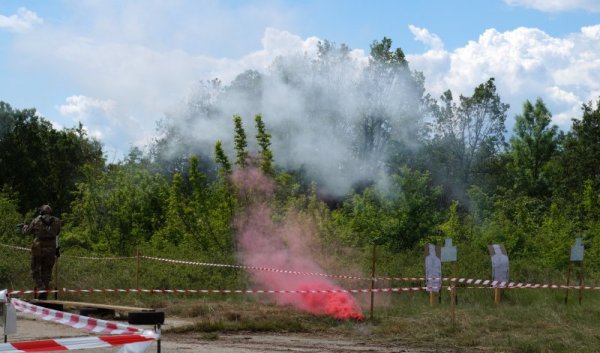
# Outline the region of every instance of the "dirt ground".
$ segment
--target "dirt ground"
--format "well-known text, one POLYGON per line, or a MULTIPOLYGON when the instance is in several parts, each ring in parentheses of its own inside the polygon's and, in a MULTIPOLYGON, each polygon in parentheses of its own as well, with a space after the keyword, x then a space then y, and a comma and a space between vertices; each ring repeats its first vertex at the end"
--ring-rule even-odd
MULTIPOLYGON (((202 337, 201 333, 178 334, 166 332, 162 335, 161 346, 161 353, 206 353, 210 352, 231 353, 293 352, 328 352, 332 353, 353 352, 416 353, 439 352, 439 349, 413 348, 394 345, 377 345, 369 343, 359 338, 350 340, 344 337, 326 336, 303 334, 220 334, 209 337, 202 337)), ((64 338, 90 335, 89 333, 66 326, 44 321, 27 314, 18 313, 17 324, 17 334, 8 337, 9 341, 25 341, 52 338, 64 338)), ((191 323, 189 321, 167 317, 163 329, 191 323)), ((118 347, 113 348, 93 349, 85 350, 85 352, 93 353, 118 352, 118 347)), ((157 343, 153 344, 147 351, 149 353, 157 351, 157 343)))

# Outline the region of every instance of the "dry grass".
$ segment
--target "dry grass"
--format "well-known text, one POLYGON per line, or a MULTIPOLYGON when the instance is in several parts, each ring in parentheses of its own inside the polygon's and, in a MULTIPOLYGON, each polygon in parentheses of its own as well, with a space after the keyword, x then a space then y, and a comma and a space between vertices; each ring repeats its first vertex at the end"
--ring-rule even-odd
POLYGON ((369 319, 369 312, 365 313, 367 318, 362 322, 348 322, 301 313, 289 307, 282 307, 250 301, 246 298, 229 302, 203 298, 193 300, 189 298, 171 302, 166 309, 167 315, 193 317, 196 324, 178 328, 174 332, 198 332, 210 339, 215 339, 215 335, 226 332, 301 332, 319 334, 328 334, 373 342, 435 348, 443 351, 450 350, 481 352, 597 352, 600 341, 600 297, 595 294, 587 294, 581 306, 575 300, 567 306, 563 301, 565 292, 515 290, 506 294, 501 305, 494 305, 490 290, 471 291, 462 292, 456 311, 456 322, 451 322, 449 305, 446 300, 431 307, 427 295, 420 293, 397 296, 389 300, 390 306, 376 308, 373 320, 369 319))

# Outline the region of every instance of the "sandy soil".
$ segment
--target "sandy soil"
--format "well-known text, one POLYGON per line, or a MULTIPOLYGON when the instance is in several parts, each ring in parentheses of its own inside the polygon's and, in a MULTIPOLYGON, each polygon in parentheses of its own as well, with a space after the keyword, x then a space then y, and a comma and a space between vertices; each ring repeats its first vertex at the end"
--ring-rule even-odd
MULTIPOLYGON (((161 353, 206 353, 210 352, 231 353, 295 352, 324 352, 331 353, 354 352, 414 353, 439 352, 435 349, 402 347, 395 345, 378 345, 368 343, 364 340, 358 339, 349 340, 343 337, 311 335, 305 334, 219 334, 213 339, 204 339, 200 333, 180 334, 164 332, 161 342, 161 353)), ((61 325, 37 319, 30 315, 18 313, 17 326, 17 334, 9 336, 9 341, 24 341, 51 338, 61 338, 83 336, 90 335, 86 332, 61 325)), ((164 329, 190 323, 186 320, 167 317, 164 329)), ((118 348, 110 348, 85 350, 85 352, 94 353, 117 352, 118 348)), ((155 342, 146 352, 157 352, 157 346, 155 342)))

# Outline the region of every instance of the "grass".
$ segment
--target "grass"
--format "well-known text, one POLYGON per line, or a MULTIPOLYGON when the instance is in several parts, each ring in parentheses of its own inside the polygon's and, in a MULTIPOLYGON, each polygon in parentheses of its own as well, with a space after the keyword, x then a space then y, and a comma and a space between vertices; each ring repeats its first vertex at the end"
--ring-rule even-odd
POLYGON ((243 301, 235 302, 213 301, 205 298, 185 299, 171 303, 167 309, 167 316, 172 315, 193 317, 196 323, 167 331, 175 333, 199 333, 202 338, 223 333, 242 332, 303 333, 334 335, 382 344, 434 348, 444 351, 449 350, 472 352, 596 352, 600 343, 600 296, 595 293, 586 293, 581 306, 574 300, 567 305, 564 304, 564 291, 534 290, 512 290, 505 292, 499 305, 493 304, 493 294, 491 290, 464 289, 459 294, 459 304, 456 308, 456 322, 451 322, 448 298, 444 297, 442 302, 430 307, 428 295, 421 293, 402 294, 383 298, 376 297, 376 301, 386 301, 388 305, 376 307, 373 320, 367 311, 363 322, 343 321, 302 313, 288 307, 280 307, 269 304, 243 301))

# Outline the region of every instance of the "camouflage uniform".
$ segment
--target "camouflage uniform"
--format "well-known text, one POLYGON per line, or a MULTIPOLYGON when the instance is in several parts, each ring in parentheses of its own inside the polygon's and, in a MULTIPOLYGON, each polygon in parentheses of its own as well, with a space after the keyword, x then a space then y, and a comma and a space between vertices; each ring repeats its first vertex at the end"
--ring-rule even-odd
MULTIPOLYGON (((55 263, 55 259, 57 246, 57 238, 61 228, 61 224, 60 219, 51 215, 51 209, 43 206, 40 215, 32 220, 30 224, 23 227, 23 234, 33 234, 33 240, 31 250, 31 274, 34 282, 37 289, 45 290, 49 290, 53 267, 55 263)), ((39 299, 47 299, 47 293, 41 293, 39 299)))

